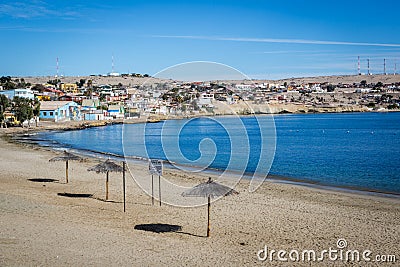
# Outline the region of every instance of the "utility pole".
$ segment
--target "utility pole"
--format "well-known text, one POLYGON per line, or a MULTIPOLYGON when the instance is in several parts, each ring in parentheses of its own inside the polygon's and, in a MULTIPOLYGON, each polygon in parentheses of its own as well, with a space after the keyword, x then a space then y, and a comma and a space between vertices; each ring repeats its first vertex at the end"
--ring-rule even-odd
POLYGON ((358 56, 358 75, 361 75, 360 66, 360 56, 358 56))
POLYGON ((116 72, 114 70, 114 57, 112 54, 112 73, 116 72))
POLYGON ((368 75, 370 75, 370 59, 367 59, 367 65, 368 71, 368 75))
POLYGON ((386 59, 384 59, 384 75, 388 74, 386 72, 386 59))
POLYGON ((56 61, 56 78, 58 78, 59 74, 59 59, 57 56, 56 61))

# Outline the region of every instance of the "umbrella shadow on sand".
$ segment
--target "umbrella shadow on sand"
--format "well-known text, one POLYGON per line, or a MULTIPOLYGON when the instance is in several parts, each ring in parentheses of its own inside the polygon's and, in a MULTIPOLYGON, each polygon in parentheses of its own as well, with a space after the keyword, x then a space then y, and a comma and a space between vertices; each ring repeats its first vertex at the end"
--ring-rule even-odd
POLYGON ((63 192, 65 193, 57 193, 58 196, 60 196, 72 198, 92 198, 93 194, 83 193, 69 193, 63 192))
POLYGON ((182 231, 182 226, 178 225, 164 224, 159 223, 155 223, 153 224, 143 224, 135 225, 134 228, 135 230, 148 231, 148 232, 161 233, 173 232, 181 234, 193 236, 198 237, 208 237, 189 233, 185 232, 182 231))
POLYGON ((121 201, 108 200, 101 198, 95 197, 91 197, 94 199, 102 202, 113 203, 124 203, 121 201))
POLYGON ((178 225, 164 224, 159 223, 155 223, 153 224, 142 224, 136 225, 135 224, 134 229, 139 230, 153 232, 157 233, 176 232, 180 231, 182 228, 182 227, 178 225))
POLYGON ((42 183, 59 183, 59 180, 55 179, 47 178, 31 178, 26 180, 29 180, 27 181, 42 183))
POLYGON ((123 203, 119 201, 106 200, 101 198, 94 197, 93 194, 85 193, 70 193, 64 192, 62 193, 57 193, 58 196, 60 196, 72 198, 89 198, 100 201, 104 202, 115 203, 123 203))

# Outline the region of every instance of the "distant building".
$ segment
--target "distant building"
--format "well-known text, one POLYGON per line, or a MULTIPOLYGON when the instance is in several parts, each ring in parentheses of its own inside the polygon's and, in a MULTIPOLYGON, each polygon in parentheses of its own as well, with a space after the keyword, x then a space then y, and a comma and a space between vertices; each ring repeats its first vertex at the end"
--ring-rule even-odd
POLYGON ((60 86, 60 90, 64 91, 66 93, 78 93, 78 88, 77 84, 73 83, 61 83, 60 86))
POLYGON ((20 89, 15 89, 0 91, 0 94, 2 94, 4 95, 11 100, 15 97, 19 97, 32 99, 32 100, 36 97, 31 89, 19 88, 20 89))
POLYGON ((208 106, 212 105, 212 101, 214 98, 214 94, 208 93, 202 93, 199 98, 198 101, 200 106, 208 106))
POLYGON ((99 120, 104 120, 104 114, 102 110, 84 110, 86 111, 82 111, 83 116, 84 120, 90 120, 88 121, 99 120))
POLYGON ((100 100, 96 99, 84 99, 82 102, 82 106, 81 108, 84 121, 85 120, 104 120, 104 115, 103 110, 97 110, 97 106, 98 107, 101 105, 100 100))
POLYGON ((80 107, 76 102, 70 101, 40 101, 40 111, 39 118, 42 120, 48 120, 58 122, 62 121, 81 120, 80 107))
POLYGON ((243 90, 249 90, 255 87, 253 86, 255 85, 249 84, 236 84, 236 86, 234 86, 238 89, 243 90))
POLYGON ((96 99, 84 99, 82 102, 82 110, 93 110, 91 111, 97 110, 97 106, 98 108, 101 104, 100 105, 100 100, 96 99))
POLYGON ((107 117, 110 117, 115 119, 118 118, 124 118, 124 107, 119 105, 109 105, 107 112, 107 117))
POLYGON ((77 103, 80 104, 82 103, 84 97, 82 96, 75 95, 71 94, 67 95, 65 95, 58 97, 58 101, 72 101, 77 103))

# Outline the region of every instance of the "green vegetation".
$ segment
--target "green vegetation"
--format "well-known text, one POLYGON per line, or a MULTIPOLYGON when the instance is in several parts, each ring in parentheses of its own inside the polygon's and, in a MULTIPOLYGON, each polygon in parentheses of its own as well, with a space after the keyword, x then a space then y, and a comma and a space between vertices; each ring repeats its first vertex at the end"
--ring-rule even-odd
POLYGON ((56 86, 60 83, 61 83, 61 80, 59 79, 53 79, 55 80, 50 80, 46 83, 56 86))
POLYGON ((366 80, 362 80, 360 83, 361 86, 365 88, 367 85, 367 81, 366 80))
POLYGON ((85 85, 86 81, 85 79, 80 79, 80 81, 75 83, 77 84, 76 85, 81 88, 82 87, 85 85))
MULTIPOLYGON (((9 107, 11 108, 10 110, 12 114, 14 114, 16 120, 20 122, 28 121, 39 116, 40 112, 40 103, 37 99, 33 100, 27 98, 15 97, 14 98, 12 102, 10 104, 8 99, 2 95, 1 96, 1 101, 0 106, 5 107, 4 110, 9 107)), ((2 121, 4 120, 3 111, 1 115, 2 121)))
POLYGON ((17 119, 17 120, 22 122, 26 120, 30 120, 33 116, 33 109, 31 105, 31 100, 26 98, 16 97, 14 97, 12 104, 12 111, 17 119))
POLYGON ((329 84, 327 87, 327 92, 334 92, 336 87, 335 85, 329 84))
POLYGON ((8 98, 4 95, 0 95, 0 123, 1 127, 3 125, 5 121, 4 120, 4 113, 6 110, 10 105, 8 98))
POLYGON ((375 89, 382 89, 383 85, 383 83, 381 82, 376 83, 378 84, 374 84, 376 85, 372 88, 375 89))
POLYGON ((17 78, 13 81, 11 77, 9 76, 4 76, 0 77, 0 86, 2 86, 4 90, 9 90, 19 88, 25 88, 32 85, 30 83, 26 83, 24 78, 17 78))

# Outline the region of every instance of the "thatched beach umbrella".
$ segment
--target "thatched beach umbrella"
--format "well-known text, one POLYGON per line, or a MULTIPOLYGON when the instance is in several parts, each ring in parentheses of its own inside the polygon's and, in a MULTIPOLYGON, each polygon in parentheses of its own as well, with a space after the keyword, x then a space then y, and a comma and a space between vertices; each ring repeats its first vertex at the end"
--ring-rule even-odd
POLYGON ((198 197, 207 197, 208 199, 207 220, 208 218, 207 227, 207 237, 211 236, 210 235, 210 206, 211 198, 212 198, 234 194, 238 194, 238 192, 229 187, 220 184, 213 181, 209 178, 208 182, 202 183, 182 193, 182 196, 187 197, 187 196, 198 197))
POLYGON ((75 155, 64 150, 63 152, 64 153, 59 156, 57 156, 49 160, 50 162, 59 161, 65 161, 66 163, 66 183, 68 183, 68 165, 69 161, 82 161, 83 159, 82 157, 75 155))
POLYGON ((109 159, 104 162, 98 164, 90 168, 88 168, 88 171, 94 171, 97 173, 106 173, 106 200, 108 200, 108 188, 109 176, 109 172, 124 172, 124 168, 110 160, 111 159, 109 159))

